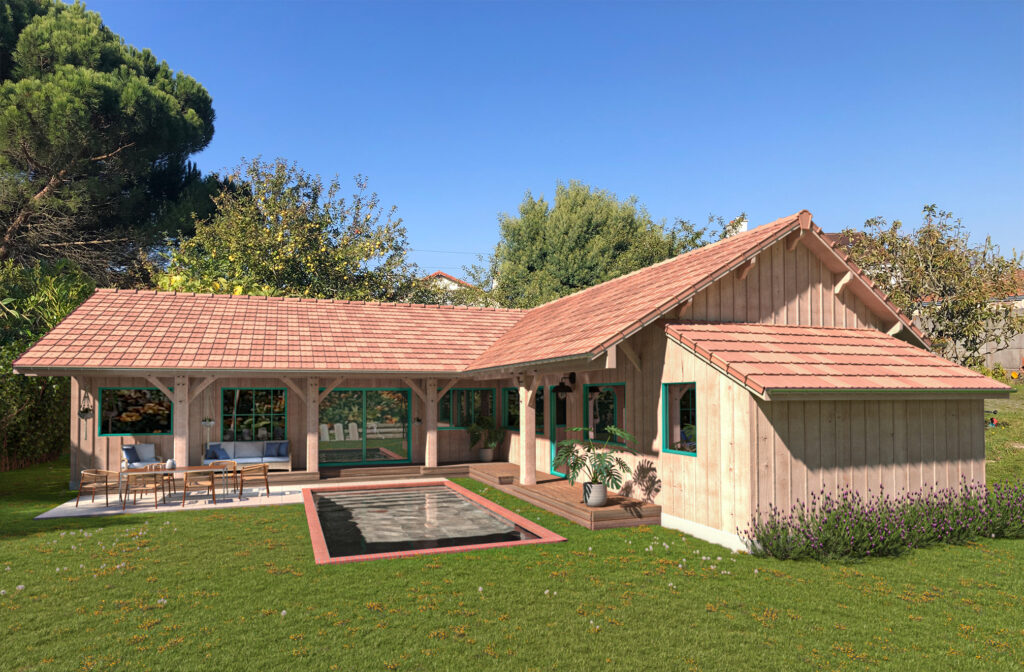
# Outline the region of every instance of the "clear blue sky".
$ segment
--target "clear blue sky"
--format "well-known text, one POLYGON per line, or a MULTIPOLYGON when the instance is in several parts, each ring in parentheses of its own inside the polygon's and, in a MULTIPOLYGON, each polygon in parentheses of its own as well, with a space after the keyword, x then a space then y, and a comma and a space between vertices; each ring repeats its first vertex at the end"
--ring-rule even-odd
POLYGON ((205 171, 234 166, 242 156, 284 157, 324 175, 365 173, 385 204, 396 204, 409 230, 414 259, 426 269, 457 272, 472 256, 418 251, 488 252, 497 240, 497 213, 515 211, 525 191, 551 196, 557 180, 578 179, 624 196, 636 194, 656 219, 703 219, 710 212, 730 217, 745 209, 754 225, 808 207, 825 230, 837 230, 877 215, 918 223, 922 204, 934 202, 964 218, 975 237, 990 234, 1005 249, 1024 247, 1024 2, 752 3, 531 3, 139 2, 91 0, 112 30, 201 81, 212 94, 217 115, 215 140, 197 161, 205 171))

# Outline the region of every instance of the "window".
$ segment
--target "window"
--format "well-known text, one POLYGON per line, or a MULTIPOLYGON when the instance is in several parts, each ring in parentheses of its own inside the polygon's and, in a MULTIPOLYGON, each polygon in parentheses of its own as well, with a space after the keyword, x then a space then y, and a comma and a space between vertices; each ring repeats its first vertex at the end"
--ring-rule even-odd
POLYGON ((616 383, 614 384, 590 384, 584 385, 584 424, 588 429, 590 438, 600 441, 607 441, 611 443, 620 443, 617 439, 607 431, 607 427, 612 426, 625 431, 625 383, 616 383))
POLYGON ((662 449, 666 452, 683 454, 693 456, 697 456, 697 434, 696 387, 694 383, 667 383, 662 386, 663 421, 662 426, 662 449))
MULTIPOLYGON (((519 416, 519 389, 514 387, 502 389, 502 423, 505 428, 518 431, 520 423, 519 416)), ((538 434, 544 434, 545 429, 544 408, 544 388, 539 388, 535 394, 536 414, 535 426, 538 434)), ((562 406, 564 410, 564 399, 562 406)))
POLYGON ((100 396, 100 419, 98 426, 99 436, 121 435, 172 434, 172 401, 157 388, 101 388, 99 392, 100 396))
POLYGON ((496 390, 489 388, 462 388, 450 390, 438 400, 438 427, 442 429, 454 429, 465 428, 472 424, 475 419, 482 416, 495 417, 496 390))
POLYGON ((335 388, 326 395, 319 408, 319 465, 324 466, 349 466, 358 464, 407 463, 411 461, 410 440, 411 417, 410 390, 402 388, 335 388))
POLYGON ((287 414, 287 391, 283 388, 272 389, 260 388, 223 388, 222 393, 222 441, 242 441, 283 440, 287 438, 286 424, 287 414))

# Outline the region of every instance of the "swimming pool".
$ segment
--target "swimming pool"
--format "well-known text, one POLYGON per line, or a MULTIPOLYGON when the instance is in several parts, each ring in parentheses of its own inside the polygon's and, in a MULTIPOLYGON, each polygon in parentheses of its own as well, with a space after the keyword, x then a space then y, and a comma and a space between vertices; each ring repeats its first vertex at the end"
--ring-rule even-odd
POLYGON ((323 564, 530 544, 564 541, 562 537, 450 481, 429 481, 413 483, 314 487, 303 491, 306 512, 316 563, 323 564))

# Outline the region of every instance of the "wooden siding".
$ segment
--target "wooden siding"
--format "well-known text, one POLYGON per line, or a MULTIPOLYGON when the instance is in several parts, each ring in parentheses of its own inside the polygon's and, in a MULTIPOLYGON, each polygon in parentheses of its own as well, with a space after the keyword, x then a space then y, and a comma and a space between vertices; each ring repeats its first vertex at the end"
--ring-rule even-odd
POLYGON ((820 491, 834 492, 847 488, 863 493, 894 493, 931 487, 955 487, 962 478, 980 483, 985 481, 983 400, 971 399, 928 400, 784 401, 767 402, 751 397, 750 407, 754 425, 754 459, 757 466, 753 500, 757 508, 765 511, 770 504, 786 509, 820 491))

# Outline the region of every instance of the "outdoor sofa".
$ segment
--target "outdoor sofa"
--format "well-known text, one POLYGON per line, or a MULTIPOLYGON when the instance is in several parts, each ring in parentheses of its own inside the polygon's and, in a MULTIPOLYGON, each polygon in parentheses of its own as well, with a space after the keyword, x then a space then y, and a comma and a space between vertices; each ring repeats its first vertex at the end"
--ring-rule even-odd
POLYGON ((126 444, 121 447, 122 455, 127 464, 127 468, 139 468, 160 462, 165 462, 166 460, 156 454, 155 444, 149 443, 138 443, 136 444, 126 444))
POLYGON ((290 469, 289 440, 277 440, 275 441, 245 441, 213 442, 208 444, 203 461, 204 465, 217 461, 226 460, 234 461, 240 466, 255 464, 267 464, 269 469, 290 469))

